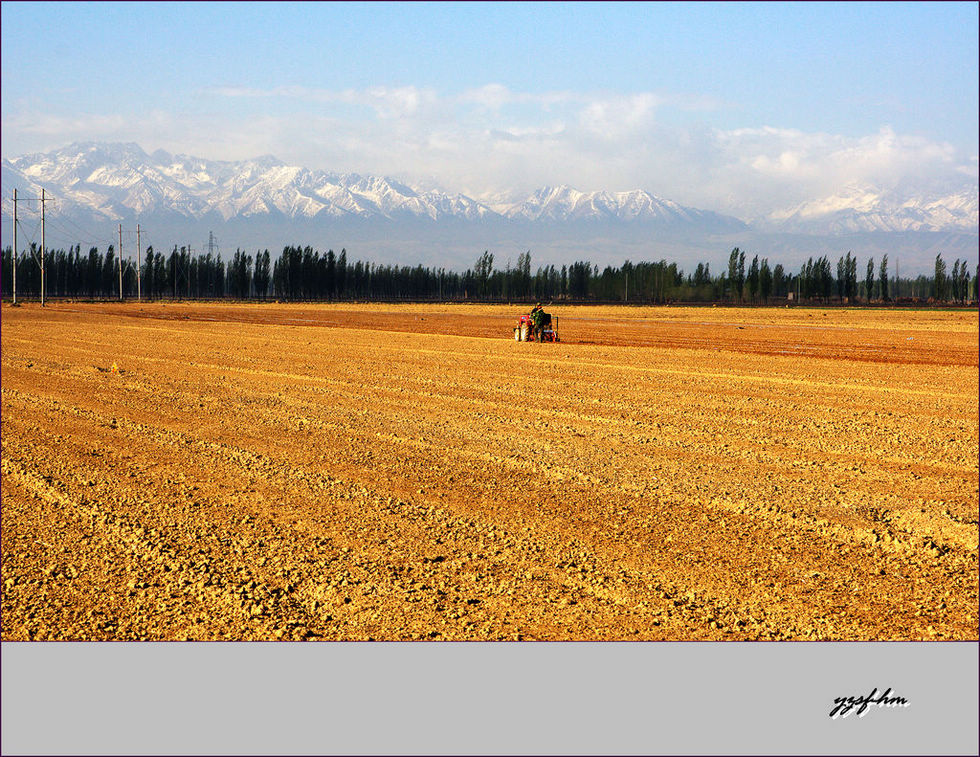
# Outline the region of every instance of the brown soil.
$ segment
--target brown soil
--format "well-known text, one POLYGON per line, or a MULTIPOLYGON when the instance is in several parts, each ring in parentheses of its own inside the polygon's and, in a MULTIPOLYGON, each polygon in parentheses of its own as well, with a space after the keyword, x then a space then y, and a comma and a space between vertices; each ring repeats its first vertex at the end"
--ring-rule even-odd
POLYGON ((511 334, 518 306, 91 304, 5 307, 2 316, 2 639, 24 639, 654 639, 978 639, 978 318, 976 312, 553 307, 561 344, 517 344, 511 334))

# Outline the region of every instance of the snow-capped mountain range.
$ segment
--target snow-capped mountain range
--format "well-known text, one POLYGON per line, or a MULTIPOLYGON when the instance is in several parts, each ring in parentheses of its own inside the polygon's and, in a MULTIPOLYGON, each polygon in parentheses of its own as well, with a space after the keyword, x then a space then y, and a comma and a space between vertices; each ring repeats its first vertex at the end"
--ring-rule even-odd
POLYGON ((847 187, 831 196, 805 202, 793 207, 770 214, 760 225, 768 225, 788 231, 808 233, 819 233, 937 231, 955 231, 976 232, 978 227, 978 192, 976 187, 953 193, 943 193, 927 196, 900 190, 886 192, 874 187, 865 185, 847 187))
POLYGON ((675 224, 709 225, 713 227, 744 227, 743 223, 737 219, 711 212, 683 206, 641 190, 613 192, 601 191, 583 192, 565 185, 539 189, 526 198, 518 202, 495 206, 502 216, 514 219, 561 222, 572 220, 607 219, 675 224))
POLYGON ((288 218, 475 220, 496 218, 559 221, 591 219, 693 223, 705 222, 741 227, 739 220, 685 207, 640 190, 625 192, 581 192, 566 186, 540 189, 523 201, 493 208, 466 195, 414 188, 393 178, 332 173, 287 165, 271 156, 236 162, 215 161, 157 151, 150 156, 137 145, 82 143, 49 153, 27 155, 3 162, 4 200, 13 186, 36 193, 42 187, 63 201, 66 210, 85 209, 107 220, 164 213, 196 218, 217 214, 224 220, 270 215, 288 218))
MULTIPOLYGON (((485 202, 464 195, 414 188, 393 178, 328 172, 287 165, 270 155, 238 162, 215 161, 160 151, 148 154, 135 144, 78 143, 56 151, 2 160, 4 203, 15 186, 30 193, 43 187, 62 202, 64 211, 85 209, 107 220, 162 213, 198 218, 216 214, 224 220, 270 215, 292 218, 355 218, 484 220, 494 218, 557 222, 595 220, 701 225, 734 229, 745 226, 738 218, 684 206, 644 191, 581 191, 564 185, 543 188, 513 203, 485 202)), ((976 231, 978 223, 977 188, 941 197, 896 196, 868 186, 848 187, 833 196, 811 200, 753 221, 756 225, 784 231, 828 233, 864 231, 976 231)))
POLYGON ((107 144, 83 143, 49 153, 28 155, 12 160, 3 159, 3 186, 19 184, 38 190, 43 187, 64 201, 66 208, 84 208, 108 220, 163 213, 195 218, 216 214, 224 220, 272 214, 289 218, 340 217, 426 217, 436 221, 446 217, 477 219, 493 212, 468 197, 416 190, 392 179, 348 174, 334 174, 287 165, 271 156, 236 162, 215 161, 157 151, 150 156, 135 144, 107 144))
POLYGON ((42 188, 55 199, 47 210, 53 218, 66 218, 82 229, 103 228, 121 222, 144 221, 185 236, 209 227, 242 238, 246 245, 292 240, 297 231, 320 233, 327 230, 355 238, 370 230, 380 239, 400 235, 404 243, 425 246, 433 235, 450 230, 442 239, 481 246, 506 237, 520 246, 525 238, 540 242, 564 233, 568 239, 586 232, 604 241, 620 236, 649 241, 650 234, 683 236, 691 249, 751 234, 778 235, 785 250, 785 235, 834 236, 861 233, 942 233, 968 237, 956 243, 968 248, 978 229, 978 199, 976 185, 926 195, 866 186, 845 187, 832 196, 810 200, 759 218, 745 219, 685 206, 644 191, 582 191, 563 185, 539 189, 529 195, 477 198, 406 183, 389 177, 330 172, 290 166, 270 155, 232 163, 157 151, 149 154, 135 144, 78 143, 46 153, 31 154, 1 161, 5 244, 8 239, 14 187, 24 196, 38 196, 42 188))

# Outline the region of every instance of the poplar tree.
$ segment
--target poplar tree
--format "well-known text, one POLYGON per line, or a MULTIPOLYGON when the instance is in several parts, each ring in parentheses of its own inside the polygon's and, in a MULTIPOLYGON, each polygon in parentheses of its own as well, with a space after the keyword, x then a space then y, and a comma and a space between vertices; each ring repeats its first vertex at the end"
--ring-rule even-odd
POLYGON ((887 267, 888 256, 883 254, 879 270, 879 280, 880 296, 882 301, 889 302, 888 268, 887 267))
MULTIPOLYGON (((732 250, 730 254, 727 278, 730 284, 734 288, 738 279, 738 270, 740 249, 737 247, 732 250)), ((733 291, 732 294, 733 298, 737 298, 740 292, 733 291)))
POLYGON ((767 303, 769 299, 772 290, 773 276, 769 266, 768 259, 766 258, 762 260, 759 273, 759 283, 761 296, 763 303, 767 303))
POLYGON ((757 254, 751 262, 748 272, 746 280, 747 287, 750 299, 754 302, 756 298, 759 288, 759 259, 757 254))
POLYGON ((948 298, 947 287, 946 265, 942 257, 940 252, 936 257, 935 262, 934 289, 935 297, 937 301, 944 301, 948 298))

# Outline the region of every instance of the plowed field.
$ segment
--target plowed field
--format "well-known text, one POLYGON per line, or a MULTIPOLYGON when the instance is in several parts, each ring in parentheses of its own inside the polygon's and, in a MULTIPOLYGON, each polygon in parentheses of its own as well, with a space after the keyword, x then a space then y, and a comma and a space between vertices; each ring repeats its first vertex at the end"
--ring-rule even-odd
POLYGON ((559 319, 560 344, 518 344, 510 334, 518 307, 476 306, 120 304, 51 304, 2 309, 2 639, 226 639, 857 640, 978 639, 978 313, 793 309, 550 307, 559 319))

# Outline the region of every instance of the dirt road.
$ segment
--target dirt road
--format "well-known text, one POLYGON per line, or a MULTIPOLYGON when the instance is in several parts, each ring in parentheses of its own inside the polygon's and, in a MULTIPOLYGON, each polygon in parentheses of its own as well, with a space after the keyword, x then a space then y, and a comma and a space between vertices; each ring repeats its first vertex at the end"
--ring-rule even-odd
POLYGON ((553 308, 561 344, 517 344, 510 335, 517 308, 491 306, 87 304, 61 303, 2 309, 2 639, 541 639, 545 640, 978 639, 978 313, 793 309, 553 308))

